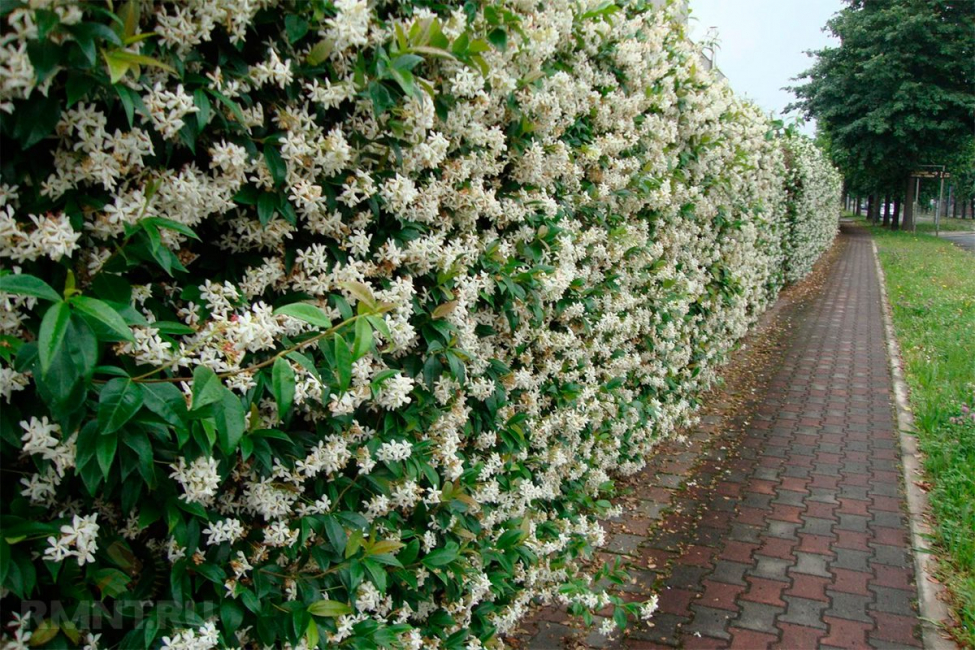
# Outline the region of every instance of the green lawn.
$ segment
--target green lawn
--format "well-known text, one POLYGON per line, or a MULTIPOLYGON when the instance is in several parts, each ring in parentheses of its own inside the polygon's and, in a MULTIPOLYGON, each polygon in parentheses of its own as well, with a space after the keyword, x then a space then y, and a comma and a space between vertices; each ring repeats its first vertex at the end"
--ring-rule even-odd
MULTIPOLYGON (((940 221, 939 228, 941 232, 956 231, 966 231, 970 232, 975 230, 975 221, 968 219, 942 218, 940 221)), ((917 220, 917 233, 935 233, 935 224, 933 218, 925 218, 923 217, 917 220)))
POLYGON ((925 465, 932 488, 930 496, 937 522, 938 543, 942 551, 944 578, 954 596, 955 611, 961 624, 957 633, 963 647, 975 647, 975 422, 971 415, 975 407, 975 256, 933 236, 889 231, 873 228, 888 286, 896 331, 904 361, 921 448, 926 455, 925 465))

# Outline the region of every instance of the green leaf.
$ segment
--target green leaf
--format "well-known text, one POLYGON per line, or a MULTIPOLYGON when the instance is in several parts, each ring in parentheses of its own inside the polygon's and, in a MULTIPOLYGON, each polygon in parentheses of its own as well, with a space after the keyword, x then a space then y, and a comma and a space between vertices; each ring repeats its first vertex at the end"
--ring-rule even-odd
MULTIPOLYGON (((90 326, 81 318, 73 314, 69 322, 64 341, 64 346, 59 355, 69 356, 78 379, 88 382, 93 374, 98 360, 98 341, 90 326)), ((57 366, 56 360, 52 366, 57 366)))
POLYGON ((187 412, 186 403, 183 393, 173 383, 145 383, 143 387, 144 402, 146 407, 169 424, 178 427, 186 426, 187 412))
POLYGON ((10 546, 6 540, 0 535, 0 584, 5 584, 8 572, 11 562, 11 551, 10 546))
POLYGON ((143 55, 134 53, 124 50, 115 50, 111 51, 103 51, 103 57, 108 65, 110 75, 110 79, 112 84, 118 83, 130 68, 143 65, 158 68, 166 71, 172 74, 177 74, 176 70, 170 66, 156 59, 143 55))
POLYGON ((337 334, 335 337, 334 345, 335 361, 339 387, 339 391, 345 391, 351 386, 352 368, 352 354, 348 344, 342 336, 337 334))
POLYGON ((40 298, 48 301, 57 302, 61 301, 61 296, 51 287, 46 283, 38 278, 30 275, 22 274, 16 275, 12 274, 0 275, 0 292, 15 295, 31 296, 40 298))
POLYGON ((406 71, 410 71, 424 59, 416 54, 401 54, 392 60, 392 67, 397 70, 406 71))
POLYGON ((332 40, 326 39, 322 39, 310 50, 306 58, 307 63, 311 66, 317 66, 328 58, 333 48, 332 40))
POLYGON ((325 329, 331 327, 331 322, 328 316, 319 308, 308 303, 294 303, 274 309, 274 315, 285 315, 293 317, 315 326, 325 329))
POLYGON ((359 317, 355 324, 355 340, 354 338, 352 357, 353 361, 357 361, 368 353, 372 346, 373 340, 372 329, 367 319, 363 317, 359 317))
POLYGON ((143 226, 148 225, 154 225, 160 228, 172 230, 191 238, 200 241, 200 237, 190 228, 184 224, 168 219, 160 217, 150 217, 140 221, 139 224, 143 226))
POLYGON ((385 85, 376 81, 371 81, 368 86, 366 92, 373 105, 374 114, 377 116, 381 115, 388 109, 396 105, 396 101, 385 85))
POLYGON ((228 389, 224 389, 221 402, 214 406, 214 418, 216 422, 218 442, 222 451, 228 455, 234 453, 246 429, 246 420, 244 408, 240 400, 235 393, 228 389))
POLYGON ((302 38, 309 32, 309 22, 299 15, 290 14, 285 17, 285 29, 289 43, 294 44, 302 38))
POLYGON ((222 624, 227 631, 232 633, 239 629, 244 617, 244 613, 243 608, 232 599, 228 598, 221 603, 220 610, 220 616, 222 624))
POLYGON ((62 301, 54 304, 46 311, 41 323, 38 338, 38 349, 42 373, 47 373, 56 354, 62 346, 67 329, 71 314, 70 308, 67 302, 62 301))
POLYGON ((111 380, 103 387, 99 397, 98 414, 98 422, 99 430, 102 435, 110 434, 118 430, 136 414, 144 402, 143 390, 140 385, 127 378, 116 378, 111 380))
POLYGON ((118 440, 116 435, 108 434, 110 435, 99 435, 96 440, 95 444, 96 448, 96 459, 103 477, 107 480, 117 449, 117 444, 118 440))
POLYGON ((348 604, 339 601, 331 600, 322 600, 309 605, 307 611, 314 616, 327 617, 337 617, 351 613, 352 609, 348 604))
POLYGON ((26 150, 46 137, 53 132, 59 122, 62 108, 61 103, 52 92, 52 97, 44 97, 38 94, 31 98, 28 103, 18 109, 17 123, 14 134, 20 143, 22 148, 26 150))
POLYGON ((234 101, 221 93, 214 90, 208 91, 228 108, 241 127, 245 128, 246 120, 239 105, 234 101))
POLYGON ((280 153, 277 147, 269 144, 264 147, 264 157, 275 185, 280 186, 286 180, 287 172, 287 166, 280 153))
POLYGON ((304 637, 306 641, 306 644, 309 649, 313 649, 317 647, 319 642, 319 632, 317 624, 314 620, 309 620, 304 637))
POLYGON ((361 282, 351 281, 338 283, 340 287, 369 309, 374 311, 377 308, 378 304, 369 285, 361 282))
POLYGON ((106 326, 112 333, 122 340, 131 342, 135 340, 128 326, 120 315, 108 304, 100 300, 84 296, 74 296, 69 300, 75 309, 84 316, 92 318, 106 326))
POLYGON ((198 110, 196 114, 198 126, 201 133, 209 122, 211 114, 211 102, 202 88, 194 90, 194 103, 198 110))
POLYGON ((56 43, 46 40, 29 40, 27 47, 28 55, 35 74, 36 81, 39 86, 42 83, 53 74, 60 61, 61 49, 56 43))
POLYGON ((427 554, 421 561, 426 567, 440 567, 445 566, 458 559, 459 555, 459 548, 457 544, 449 541, 445 548, 441 549, 436 549, 427 554))
POLYGON ((278 196, 270 192, 264 192, 259 196, 257 204, 257 210, 259 219, 262 226, 267 226, 273 218, 278 206, 278 196))
POLYGON ((503 29, 499 27, 491 31, 488 35, 489 42, 497 48, 503 51, 507 49, 507 32, 503 29))
POLYGON ((192 389, 192 409, 195 410, 222 400, 224 396, 224 388, 220 380, 212 370, 205 366, 198 366, 194 371, 193 375, 194 377, 192 389))
POLYGON ((112 56, 112 53, 103 51, 103 57, 108 67, 109 77, 112 84, 116 84, 122 80, 129 70, 132 64, 122 59, 112 56))
POLYGON ((371 580, 380 593, 385 593, 387 587, 388 575, 385 568, 377 562, 371 559, 365 559, 363 563, 371 578, 371 580))
POLYGON ((92 76, 76 71, 69 72, 65 86, 67 101, 67 105, 69 108, 86 97, 89 91, 97 85, 97 80, 92 76))
POLYGON ((295 393, 295 373, 289 361, 284 357, 280 357, 275 360, 272 370, 272 392, 277 404, 279 418, 283 420, 293 404, 295 393))

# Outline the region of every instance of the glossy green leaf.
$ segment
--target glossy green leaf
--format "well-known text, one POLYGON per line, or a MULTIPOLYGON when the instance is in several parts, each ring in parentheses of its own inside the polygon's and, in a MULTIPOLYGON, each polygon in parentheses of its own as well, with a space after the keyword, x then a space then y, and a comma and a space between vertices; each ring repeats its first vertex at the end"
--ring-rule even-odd
POLYGON ((54 304, 46 311, 41 323, 38 338, 38 348, 41 370, 46 373, 51 366, 54 357, 63 344, 71 314, 71 310, 67 302, 62 301, 54 304))
POLYGON ((54 302, 61 301, 62 297, 55 290, 42 280, 33 276, 24 274, 5 274, 0 277, 0 292, 14 295, 31 296, 54 302))
POLYGON ((294 303, 277 308, 273 311, 275 315, 285 315, 293 317, 315 326, 325 329, 331 327, 331 322, 328 316, 319 308, 308 303, 294 303))
POLYGON ((198 366, 194 371, 193 375, 192 394, 192 409, 195 410, 220 401, 224 398, 224 388, 222 383, 215 373, 209 368, 205 366, 198 366))
POLYGON ((277 403, 278 415, 280 419, 284 419, 291 407, 293 403, 295 395, 295 373, 289 361, 284 357, 279 357, 272 366, 272 392, 277 403))
POLYGON ((359 317, 355 324, 355 335, 352 354, 352 360, 357 361, 368 353, 372 346, 373 340, 372 329, 368 320, 363 317, 359 317))
POLYGON ((333 600, 321 600, 309 605, 307 611, 314 616, 327 617, 337 617, 351 613, 351 607, 346 603, 333 600))
POLYGON ((287 166, 281 155, 280 151, 273 145, 266 145, 264 149, 264 157, 270 173, 276 185, 281 185, 285 180, 287 176, 287 166))
POLYGON ((147 383, 142 385, 143 389, 144 403, 146 408, 157 415, 169 424, 178 427, 186 426, 187 410, 185 399, 181 390, 171 383, 147 383))
POLYGON ((74 296, 68 300, 74 308, 81 314, 97 321, 104 325, 117 339, 131 342, 135 340, 127 324, 119 313, 105 302, 97 299, 85 296, 74 296))
POLYGON ((232 454, 237 448, 246 428, 246 420, 244 408, 239 397, 228 389, 223 389, 221 401, 213 407, 217 431, 217 437, 220 448, 226 454, 232 454))
POLYGON ((334 346, 335 362, 339 388, 342 391, 348 390, 351 385, 352 371, 352 353, 346 340, 340 335, 335 335, 334 346))
POLYGON ((116 378, 109 381, 102 389, 99 397, 98 414, 98 422, 99 430, 102 435, 111 434, 123 426, 136 414, 143 404, 144 400, 142 387, 130 379, 124 378, 116 378))
POLYGON ((118 439, 115 434, 109 434, 107 435, 99 435, 95 442, 96 459, 103 478, 107 479, 117 451, 118 439))

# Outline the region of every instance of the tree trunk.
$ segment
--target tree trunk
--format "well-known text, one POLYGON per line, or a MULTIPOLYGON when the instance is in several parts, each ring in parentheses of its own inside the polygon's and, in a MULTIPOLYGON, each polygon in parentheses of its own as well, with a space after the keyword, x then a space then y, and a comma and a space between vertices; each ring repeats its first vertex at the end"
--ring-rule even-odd
POLYGON ((908 175, 906 182, 906 198, 904 204, 904 210, 903 219, 901 225, 901 230, 913 230, 914 226, 914 213, 915 191, 915 180, 908 175))
POLYGON ((890 195, 886 195, 884 199, 882 219, 882 223, 884 227, 888 227, 890 219, 891 201, 890 195))
POLYGON ((855 207, 854 211, 857 217, 861 216, 861 197, 858 195, 855 199, 855 207))
POLYGON ((968 206, 969 201, 967 199, 963 201, 962 200, 961 217, 963 219, 967 218, 968 206))
POLYGON ((866 216, 868 221, 873 221, 874 217, 875 196, 871 194, 868 196, 867 205, 867 212, 866 216))
POLYGON ((899 196, 895 198, 893 213, 890 226, 892 230, 897 230, 899 222, 901 206, 901 199, 899 196))

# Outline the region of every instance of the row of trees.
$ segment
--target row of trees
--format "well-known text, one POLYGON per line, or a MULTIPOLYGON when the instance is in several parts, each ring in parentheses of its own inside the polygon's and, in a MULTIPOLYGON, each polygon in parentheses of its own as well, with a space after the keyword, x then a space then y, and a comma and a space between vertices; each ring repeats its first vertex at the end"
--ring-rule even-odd
POLYGON ((912 227, 915 185, 911 174, 931 165, 944 165, 951 176, 956 205, 970 205, 975 192, 975 141, 972 128, 975 111, 975 62, 972 37, 975 26, 975 3, 963 0, 847 0, 847 6, 826 24, 826 29, 840 40, 840 45, 813 52, 815 64, 800 76, 801 84, 791 89, 799 99, 794 106, 817 121, 819 139, 845 177, 849 197, 868 197, 868 215, 879 220, 881 201, 892 207, 884 210, 884 223, 912 227))

